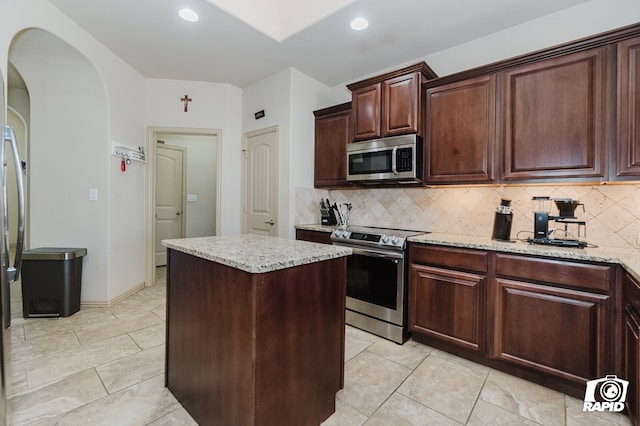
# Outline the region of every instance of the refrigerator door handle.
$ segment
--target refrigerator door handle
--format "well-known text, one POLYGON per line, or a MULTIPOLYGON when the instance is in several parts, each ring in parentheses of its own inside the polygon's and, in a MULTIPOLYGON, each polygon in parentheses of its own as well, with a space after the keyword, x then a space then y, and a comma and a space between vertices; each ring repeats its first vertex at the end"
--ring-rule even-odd
MULTIPOLYGON (((22 173, 22 165, 19 157, 19 153, 14 131, 10 126, 4 126, 4 141, 10 144, 13 156, 14 164, 16 175, 18 202, 18 219, 16 243, 16 253, 13 267, 9 267, 7 273, 8 282, 13 282, 19 279, 22 262, 23 251, 24 247, 25 221, 24 188, 22 173)), ((6 179, 4 181, 3 195, 6 207, 7 203, 6 179)), ((7 238, 8 232, 8 222, 5 220, 5 239, 7 238)), ((6 176, 6 155, 2 155, 5 161, 3 172, 6 176)), ((1 150, 7 150, 4 143, 1 150)), ((7 208, 5 208, 5 217, 7 214, 7 208)), ((9 247, 7 242, 7 248, 9 247)))

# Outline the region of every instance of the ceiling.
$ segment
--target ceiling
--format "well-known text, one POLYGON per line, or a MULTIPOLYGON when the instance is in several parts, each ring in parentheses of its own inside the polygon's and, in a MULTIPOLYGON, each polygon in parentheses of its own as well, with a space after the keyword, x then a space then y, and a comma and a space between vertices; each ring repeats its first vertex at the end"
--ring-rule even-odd
MULTIPOLYGON (((380 70, 388 69, 413 60, 420 60, 428 55, 581 3, 587 0, 376 0, 341 1, 340 9, 315 21, 305 21, 307 26, 278 41, 236 17, 238 13, 232 14, 213 4, 217 0, 48 0, 55 6, 144 76, 150 78, 219 82, 245 87, 289 67, 293 67, 328 86, 346 83, 380 70), (177 10, 187 5, 200 15, 199 22, 189 24, 178 17, 177 10), (359 15, 366 17, 370 23, 368 30, 356 32, 349 28, 350 20, 359 15)), ((270 0, 278 8, 278 0, 270 0)))

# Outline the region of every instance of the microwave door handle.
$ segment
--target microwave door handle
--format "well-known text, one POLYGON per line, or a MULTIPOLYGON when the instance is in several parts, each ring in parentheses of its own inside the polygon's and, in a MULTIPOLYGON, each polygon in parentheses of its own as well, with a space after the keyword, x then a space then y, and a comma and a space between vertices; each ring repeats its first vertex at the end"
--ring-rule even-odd
POLYGON ((398 147, 396 146, 394 146, 392 150, 392 172, 396 175, 398 175, 397 166, 397 153, 398 147))

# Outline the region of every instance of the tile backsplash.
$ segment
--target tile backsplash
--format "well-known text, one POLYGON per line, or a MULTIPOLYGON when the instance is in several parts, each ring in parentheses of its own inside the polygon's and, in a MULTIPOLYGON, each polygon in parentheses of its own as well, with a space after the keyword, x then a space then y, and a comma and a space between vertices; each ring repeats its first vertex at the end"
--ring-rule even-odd
POLYGON ((296 210, 296 224, 320 223, 319 202, 321 198, 329 198, 331 202, 343 203, 350 202, 355 208, 351 221, 352 225, 374 226, 491 237, 495 209, 503 198, 511 198, 514 216, 511 237, 524 239, 532 235, 533 225, 533 216, 531 200, 532 196, 549 196, 553 198, 572 198, 585 204, 585 213, 580 206, 576 211, 577 219, 586 221, 586 236, 579 238, 595 245, 630 249, 638 247, 638 234, 640 230, 640 184, 623 184, 564 186, 480 186, 433 188, 408 188, 333 190, 329 191, 310 188, 296 188, 295 194, 296 210))

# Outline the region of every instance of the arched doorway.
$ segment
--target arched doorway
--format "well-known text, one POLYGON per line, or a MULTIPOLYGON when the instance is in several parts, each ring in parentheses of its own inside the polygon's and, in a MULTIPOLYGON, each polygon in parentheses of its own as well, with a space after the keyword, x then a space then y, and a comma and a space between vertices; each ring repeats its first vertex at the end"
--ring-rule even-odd
POLYGON ((108 103, 102 79, 94 66, 81 52, 58 37, 42 29, 26 29, 14 37, 9 53, 9 60, 23 80, 28 96, 28 106, 20 102, 20 97, 9 92, 9 106, 25 118, 28 147, 26 158, 29 186, 27 227, 29 236, 25 246, 86 247, 89 253, 83 262, 82 300, 108 300, 108 182, 110 151, 109 116, 108 103), (102 197, 95 201, 89 201, 87 196, 89 188, 98 188, 102 197))

